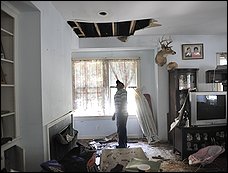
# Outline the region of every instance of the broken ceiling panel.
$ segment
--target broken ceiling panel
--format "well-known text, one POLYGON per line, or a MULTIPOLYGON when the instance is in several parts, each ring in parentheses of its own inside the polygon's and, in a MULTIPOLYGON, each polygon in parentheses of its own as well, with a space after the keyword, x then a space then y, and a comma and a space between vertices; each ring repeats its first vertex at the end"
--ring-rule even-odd
POLYGON ((82 22, 75 20, 67 21, 67 23, 68 23, 79 38, 104 37, 114 37, 112 36, 119 37, 127 37, 131 35, 134 35, 135 31, 138 30, 148 27, 152 27, 161 26, 161 25, 162 24, 156 23, 154 23, 158 21, 154 19, 144 19, 140 20, 125 21, 117 22, 98 23, 90 22, 82 22))

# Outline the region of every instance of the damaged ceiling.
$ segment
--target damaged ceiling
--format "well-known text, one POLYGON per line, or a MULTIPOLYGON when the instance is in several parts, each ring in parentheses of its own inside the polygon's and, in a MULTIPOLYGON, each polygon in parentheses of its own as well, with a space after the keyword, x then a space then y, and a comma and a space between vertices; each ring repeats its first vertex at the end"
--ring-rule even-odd
POLYGON ((227 1, 50 1, 63 17, 67 21, 99 23, 104 23, 126 21, 131 21, 141 19, 156 19, 162 26, 158 27, 154 27, 136 30, 132 37, 139 36, 164 35, 214 35, 227 34, 227 1), (106 15, 102 13, 106 11, 106 15))
POLYGON ((135 31, 138 30, 146 28, 153 27, 161 26, 161 24, 157 23, 158 21, 154 19, 144 19, 140 20, 123 21, 119 22, 106 22, 101 23, 87 22, 82 22, 74 20, 67 21, 67 23, 68 23, 79 38, 104 37, 117 37, 122 41, 126 41, 127 37, 133 35, 134 35, 135 31))

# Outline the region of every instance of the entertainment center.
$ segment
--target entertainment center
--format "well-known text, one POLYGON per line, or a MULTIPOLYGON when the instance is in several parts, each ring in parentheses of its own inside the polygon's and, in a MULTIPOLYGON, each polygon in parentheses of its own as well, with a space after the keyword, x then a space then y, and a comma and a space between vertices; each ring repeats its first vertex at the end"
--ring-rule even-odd
POLYGON ((169 143, 173 145, 173 149, 176 154, 180 154, 182 160, 187 159, 190 154, 196 153, 200 149, 210 145, 217 145, 222 146, 227 149, 227 91, 197 91, 197 75, 198 69, 190 68, 181 68, 169 71, 169 111, 167 119, 168 119, 168 129, 170 129, 170 124, 175 121, 179 114, 178 113, 182 106, 185 105, 182 117, 179 124, 170 132, 168 132, 168 137, 169 143), (182 101, 187 98, 186 104, 182 101))
POLYGON ((218 126, 206 126, 198 127, 194 126, 190 127, 179 127, 181 126, 175 127, 175 129, 174 152, 179 152, 182 160, 187 159, 189 155, 190 155, 196 152, 200 149, 207 146, 212 145, 216 145, 223 146, 226 150, 227 132, 227 126, 225 125, 218 126))

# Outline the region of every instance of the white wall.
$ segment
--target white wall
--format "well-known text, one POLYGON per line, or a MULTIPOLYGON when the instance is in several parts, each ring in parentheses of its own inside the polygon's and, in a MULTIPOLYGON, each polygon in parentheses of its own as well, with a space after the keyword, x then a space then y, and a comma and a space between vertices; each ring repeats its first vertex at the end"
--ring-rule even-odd
MULTIPOLYGON (((67 23, 62 17, 61 15, 50 2, 46 2, 34 1, 34 5, 41 11, 41 55, 42 87, 42 96, 43 121, 43 125, 45 125, 66 113, 72 110, 72 88, 71 84, 73 78, 65 76, 71 76, 71 53, 72 45, 73 41, 72 36, 76 37, 71 28, 67 23)), ((77 44, 73 47, 76 48, 77 44)))
POLYGON ((41 75, 40 71, 41 67, 41 63, 40 54, 41 56, 40 47, 40 22, 39 24, 40 17, 39 12, 25 12, 21 13, 20 12, 19 31, 18 37, 19 42, 18 67, 19 75, 18 73, 19 91, 19 112, 20 116, 22 141, 25 151, 25 160, 26 170, 30 170, 30 165, 31 165, 37 168, 37 165, 32 161, 42 161, 43 155, 39 153, 43 150, 43 146, 42 121, 42 106, 41 95, 42 97, 41 88, 41 75), (30 22, 31 27, 24 27, 30 22))
MULTIPOLYGON (((200 83, 205 83, 205 71, 210 69, 214 69, 216 65, 216 52, 227 52, 227 35, 175 35, 171 37, 174 42, 170 44, 174 47, 171 47, 176 51, 176 55, 172 55, 168 56, 168 62, 172 61, 176 61, 181 69, 186 67, 193 68, 199 68, 198 81, 200 83), (182 60, 181 45, 183 44, 187 44, 190 43, 203 43, 204 47, 204 59, 194 60, 182 60)), ((143 54, 142 52, 141 56, 143 55, 147 62, 143 67, 141 73, 142 73, 141 77, 146 79, 141 82, 141 85, 145 87, 146 89, 151 91, 152 101, 153 108, 157 117, 158 125, 158 133, 160 140, 167 140, 167 114, 169 110, 168 97, 168 71, 166 70, 166 66, 158 67, 154 62, 154 54, 143 54), (151 60, 149 64, 149 59, 151 60)), ((124 43, 115 38, 93 38, 79 39, 79 45, 80 49, 74 51, 80 53, 80 51, 87 52, 87 53, 91 51, 96 50, 96 51, 109 49, 113 56, 115 51, 121 51, 127 54, 130 52, 134 52, 133 55, 140 50, 144 52, 143 50, 158 50, 159 43, 158 41, 161 36, 135 36, 133 37, 129 37, 128 41, 124 43), (135 52, 131 50, 136 50, 135 52)), ((101 55, 99 53, 93 52, 93 56, 101 55)), ((77 121, 76 120, 77 125, 81 127, 77 121)), ((98 121, 94 120, 95 125, 98 121)), ((102 133, 105 135, 107 133, 102 133)))
MULTIPOLYGON (((101 117, 95 117, 97 118, 91 117, 86 117, 88 118, 80 117, 75 117, 74 120, 74 128, 78 130, 78 138, 81 139, 99 139, 112 134, 116 132, 117 131, 116 126, 116 121, 112 121, 111 118, 111 116, 106 116, 101 117)), ((127 129, 128 137, 142 137, 142 133, 136 118, 135 116, 129 116, 127 123, 127 129)))
POLYGON ((18 64, 17 71, 18 69, 18 85, 17 87, 19 92, 18 107, 20 116, 22 141, 23 146, 25 150, 25 159, 26 171, 33 172, 37 172, 41 170, 40 164, 47 160, 47 150, 46 125, 50 122, 58 118, 72 109, 72 90, 71 67, 71 48, 78 48, 78 39, 71 29, 70 27, 60 14, 52 5, 50 2, 40 1, 32 1, 17 2, 15 1, 11 4, 19 11, 18 16, 18 27, 17 31, 18 35, 16 51, 16 56, 18 64))

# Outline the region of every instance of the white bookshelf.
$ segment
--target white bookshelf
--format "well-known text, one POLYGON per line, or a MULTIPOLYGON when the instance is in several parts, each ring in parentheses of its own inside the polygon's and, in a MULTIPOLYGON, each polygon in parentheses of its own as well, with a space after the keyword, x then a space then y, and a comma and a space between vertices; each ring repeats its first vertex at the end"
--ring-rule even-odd
POLYGON ((20 145, 20 140, 21 140, 19 128, 19 116, 17 113, 16 104, 16 100, 15 69, 15 29, 16 13, 9 7, 2 2, 1 3, 1 171, 4 167, 9 172, 13 170, 18 171, 24 171, 24 158, 25 153, 24 149, 20 145), (9 139, 8 141, 5 139, 9 139))

